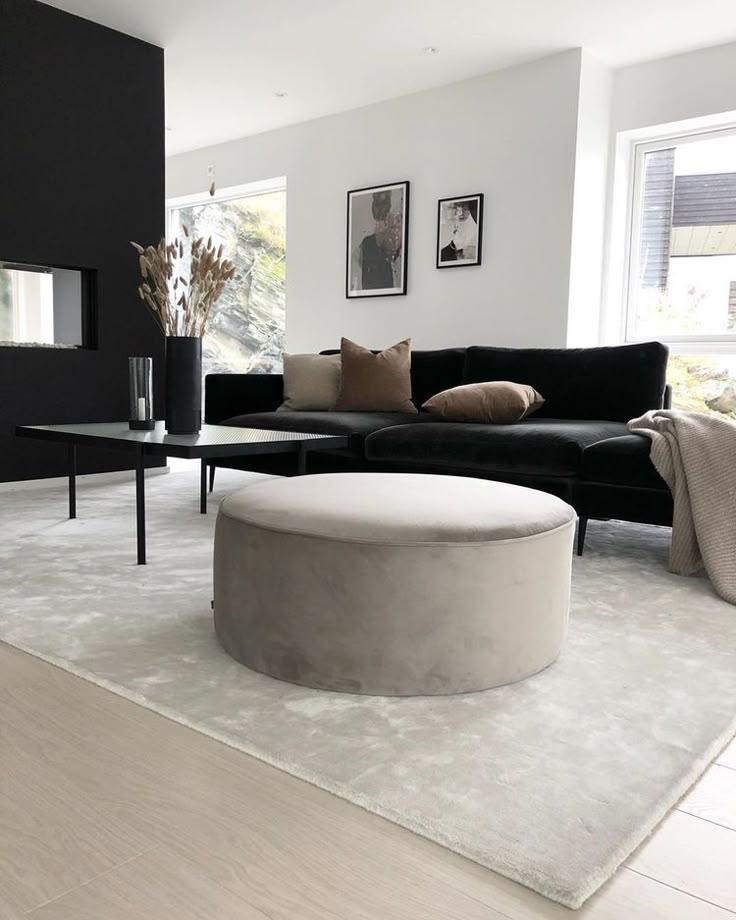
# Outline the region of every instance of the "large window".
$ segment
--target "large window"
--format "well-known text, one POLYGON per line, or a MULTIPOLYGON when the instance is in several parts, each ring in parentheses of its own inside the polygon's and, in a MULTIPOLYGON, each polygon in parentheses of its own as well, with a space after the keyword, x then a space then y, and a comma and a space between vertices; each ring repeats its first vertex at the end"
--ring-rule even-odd
POLYGON ((658 339, 669 343, 673 353, 670 363, 670 380, 673 385, 674 404, 682 408, 717 412, 736 417, 736 128, 636 144, 635 151, 625 337, 627 341, 658 339))
POLYGON ((199 236, 223 245, 224 252, 235 264, 237 271, 212 310, 203 342, 203 373, 228 372, 280 372, 284 345, 285 317, 286 243, 286 180, 280 179, 224 191, 212 198, 207 196, 169 201, 168 237, 184 239, 182 224, 188 228, 190 238, 199 236))

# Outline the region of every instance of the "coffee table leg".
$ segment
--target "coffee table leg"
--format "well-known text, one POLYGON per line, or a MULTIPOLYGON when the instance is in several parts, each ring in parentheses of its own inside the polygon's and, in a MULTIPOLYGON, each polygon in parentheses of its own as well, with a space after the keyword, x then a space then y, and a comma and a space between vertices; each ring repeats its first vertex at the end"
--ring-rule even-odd
POLYGON ((140 566, 146 564, 145 508, 144 471, 144 454, 142 445, 138 444, 136 448, 136 509, 137 531, 137 562, 140 566))
POLYGON ((76 444, 68 444, 68 481, 69 503, 69 518, 72 519, 76 518, 76 444))
POLYGON ((297 475, 303 475, 306 473, 307 465, 307 452, 305 442, 300 442, 298 452, 297 475))
POLYGON ((200 485, 200 513, 205 514, 207 513, 207 466, 206 459, 202 458, 201 462, 200 485))

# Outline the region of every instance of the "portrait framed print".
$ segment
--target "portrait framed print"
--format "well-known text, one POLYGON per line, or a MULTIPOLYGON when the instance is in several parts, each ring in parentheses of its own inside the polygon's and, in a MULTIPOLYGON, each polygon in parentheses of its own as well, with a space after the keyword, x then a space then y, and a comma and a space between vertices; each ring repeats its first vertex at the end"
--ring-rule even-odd
POLYGON ((407 290, 409 191, 409 180, 349 191, 347 197, 346 298, 354 298, 405 295, 407 290))
POLYGON ((442 199, 438 203, 437 254, 437 268, 449 268, 481 264, 482 249, 483 207, 484 194, 475 194, 442 199))

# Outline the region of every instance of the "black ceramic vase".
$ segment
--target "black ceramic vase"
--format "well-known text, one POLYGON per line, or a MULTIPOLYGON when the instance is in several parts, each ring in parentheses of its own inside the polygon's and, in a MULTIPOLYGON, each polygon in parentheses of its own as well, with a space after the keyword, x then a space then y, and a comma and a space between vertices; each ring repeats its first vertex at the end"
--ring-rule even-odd
POLYGON ((192 434, 201 431, 202 411, 201 353, 202 345, 201 338, 182 336, 166 336, 166 374, 165 419, 166 429, 169 434, 192 434))

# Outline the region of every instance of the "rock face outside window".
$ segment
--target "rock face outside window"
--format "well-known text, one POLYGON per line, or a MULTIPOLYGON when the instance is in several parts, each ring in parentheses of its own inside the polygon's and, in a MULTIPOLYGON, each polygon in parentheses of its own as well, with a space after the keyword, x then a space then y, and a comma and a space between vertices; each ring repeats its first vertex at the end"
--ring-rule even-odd
POLYGON ((223 244, 224 251, 236 266, 236 273, 213 308, 203 342, 203 373, 234 372, 279 373, 282 368, 285 322, 286 241, 285 234, 286 190, 281 190, 235 199, 182 208, 176 212, 176 223, 187 225, 191 238, 198 236, 223 244))

